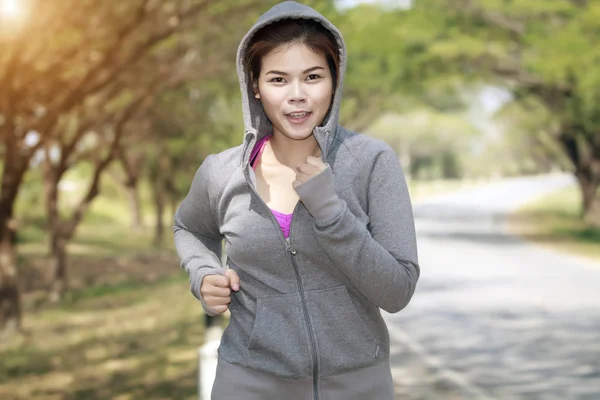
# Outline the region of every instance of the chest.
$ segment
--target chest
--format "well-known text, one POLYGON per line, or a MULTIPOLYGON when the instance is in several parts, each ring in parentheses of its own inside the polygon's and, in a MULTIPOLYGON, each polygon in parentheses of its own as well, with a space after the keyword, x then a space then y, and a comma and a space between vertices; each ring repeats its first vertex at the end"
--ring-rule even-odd
POLYGON ((291 214, 293 211, 299 199, 297 194, 292 185, 293 182, 296 178, 296 171, 283 165, 259 163, 255 169, 256 189, 259 195, 269 208, 273 209, 285 214, 291 214))

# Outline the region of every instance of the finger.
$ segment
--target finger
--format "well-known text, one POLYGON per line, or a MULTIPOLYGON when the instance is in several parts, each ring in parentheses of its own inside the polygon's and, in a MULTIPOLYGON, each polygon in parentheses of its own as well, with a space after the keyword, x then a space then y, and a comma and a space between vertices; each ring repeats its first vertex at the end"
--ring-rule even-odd
POLYGON ((225 271, 225 275, 229 280, 229 286, 230 286, 232 290, 237 291, 239 290, 240 284, 240 279, 238 275, 235 271, 236 270, 229 269, 225 271))
POLYGON ((305 173, 306 174, 311 175, 315 175, 319 173, 320 171, 318 167, 306 163, 302 164, 301 164, 296 168, 297 172, 305 173))
POLYGON ((306 182, 311 179, 314 175, 311 175, 303 173, 297 173, 296 176, 296 180, 301 182, 302 183, 306 182))
POLYGON ((219 297, 221 296, 210 296, 210 295, 203 298, 204 302, 208 305, 211 306, 228 305, 231 301, 231 297, 229 296, 219 297))
POLYGON ((209 296, 216 297, 225 297, 230 296, 231 291, 229 287, 224 287, 226 288, 211 285, 207 285, 207 286, 200 290, 203 297, 209 296))
POLYGON ((228 310, 228 306, 226 305, 221 305, 217 306, 210 306, 211 309, 215 312, 221 314, 228 310))
POLYGON ((317 157, 309 156, 307 159, 306 163, 317 168, 320 171, 324 170, 327 166, 321 159, 317 157))
POLYGON ((298 180, 294 180, 292 183, 293 188, 295 189, 303 183, 303 182, 298 180))
POLYGON ((213 275, 209 275, 205 276, 203 281, 207 283, 209 285, 211 285, 219 287, 229 287, 229 280, 226 276, 214 274, 213 275))

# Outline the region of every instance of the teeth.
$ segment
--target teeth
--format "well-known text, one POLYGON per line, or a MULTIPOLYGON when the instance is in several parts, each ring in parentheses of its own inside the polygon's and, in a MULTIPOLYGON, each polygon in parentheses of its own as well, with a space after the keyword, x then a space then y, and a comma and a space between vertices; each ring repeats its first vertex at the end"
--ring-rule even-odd
POLYGON ((291 116, 293 118, 302 118, 309 114, 307 112, 303 112, 301 113, 290 113, 289 116, 291 116))

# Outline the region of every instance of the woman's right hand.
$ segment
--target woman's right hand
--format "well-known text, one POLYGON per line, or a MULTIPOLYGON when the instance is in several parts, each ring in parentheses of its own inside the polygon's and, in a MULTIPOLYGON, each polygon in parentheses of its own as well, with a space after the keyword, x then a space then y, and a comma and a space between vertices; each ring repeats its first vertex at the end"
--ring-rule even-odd
POLYGON ((224 275, 206 275, 202 281, 200 292, 205 303, 209 307, 215 312, 221 314, 226 311, 231 300, 231 290, 235 291, 239 290, 240 279, 236 272, 231 269, 227 269, 224 275))

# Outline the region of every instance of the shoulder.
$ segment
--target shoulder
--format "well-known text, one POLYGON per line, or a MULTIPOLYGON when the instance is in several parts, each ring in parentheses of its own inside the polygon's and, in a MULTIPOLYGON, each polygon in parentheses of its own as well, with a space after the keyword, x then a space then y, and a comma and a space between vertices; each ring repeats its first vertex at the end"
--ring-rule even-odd
POLYGON ((239 167, 241 158, 242 149, 242 145, 241 145, 224 150, 218 153, 214 153, 207 156, 203 163, 208 163, 208 164, 212 170, 219 171, 220 173, 232 171, 239 167))
POLYGON ((397 160, 397 155, 393 148, 387 143, 382 140, 364 134, 351 131, 339 125, 335 139, 344 158, 352 158, 362 166, 371 167, 381 158, 388 159, 392 158, 397 160))
POLYGON ((216 195, 222 188, 236 170, 240 169, 241 161, 242 145, 227 149, 221 152, 208 155, 201 163, 194 179, 199 180, 208 185, 209 193, 216 195))

